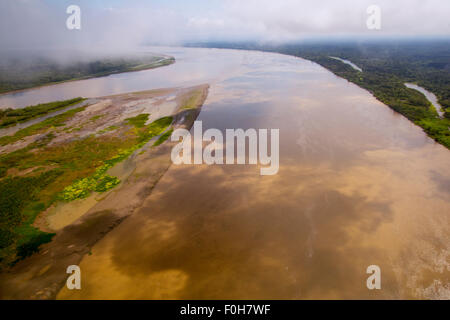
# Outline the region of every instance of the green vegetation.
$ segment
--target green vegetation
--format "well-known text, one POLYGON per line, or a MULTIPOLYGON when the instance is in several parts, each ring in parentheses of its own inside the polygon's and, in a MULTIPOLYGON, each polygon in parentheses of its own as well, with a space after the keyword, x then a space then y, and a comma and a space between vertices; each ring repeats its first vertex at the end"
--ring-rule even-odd
POLYGON ((98 192, 104 192, 112 188, 120 183, 119 179, 106 174, 106 171, 112 166, 103 165, 97 169, 95 173, 90 177, 85 178, 75 181, 72 185, 65 187, 60 196, 60 200, 71 201, 77 199, 84 198, 90 195, 93 191, 98 192))
POLYGON ((141 130, 139 133, 139 143, 140 147, 147 142, 152 138, 157 136, 161 134, 163 132, 170 126, 173 121, 173 117, 168 116, 170 117, 164 117, 157 120, 156 120, 147 126, 145 130, 141 130))
POLYGON ((126 119, 126 120, 129 124, 133 125, 138 128, 142 128, 148 120, 149 114, 147 114, 143 113, 135 117, 129 118, 126 119))
POLYGON ((39 194, 62 174, 62 170, 53 170, 29 177, 8 177, 1 181, 0 188, 0 263, 12 252, 14 246, 17 251, 17 258, 23 258, 31 254, 36 251, 40 244, 50 241, 52 234, 45 233, 31 226, 36 216, 44 206, 39 201, 40 199, 39 194))
POLYGON ((126 120, 110 130, 121 130, 120 134, 109 136, 91 136, 49 146, 47 144, 58 131, 66 130, 65 123, 78 112, 83 110, 87 107, 80 107, 48 119, 19 131, 14 135, 0 138, 1 145, 7 144, 37 133, 45 133, 44 137, 18 150, 0 156, 0 267, 5 267, 37 251, 40 245, 51 240, 53 234, 45 233, 32 226, 37 215, 58 201, 70 201, 86 197, 95 192, 105 192, 119 184, 121 180, 106 173, 115 164, 124 160, 152 139, 166 131, 173 121, 173 117, 163 117, 147 125, 148 114, 142 114, 126 120))
POLYGON ((13 143, 18 141, 26 137, 37 134, 46 132, 51 128, 64 126, 65 123, 77 113, 85 110, 86 106, 74 108, 56 116, 46 119, 38 123, 17 131, 14 135, 10 136, 6 136, 0 137, 0 144, 1 146, 13 143))
POLYGON ((92 117, 91 116, 90 121, 94 122, 99 119, 105 116, 103 115, 97 115, 92 117))
POLYGON ((450 43, 445 40, 440 41, 391 42, 387 41, 366 43, 310 43, 266 46, 255 44, 214 44, 209 46, 243 49, 251 49, 283 53, 304 58, 316 62, 331 71, 338 76, 346 79, 369 91, 379 100, 423 128, 426 133, 436 141, 450 149, 450 43), (445 108, 445 119, 440 119, 434 109, 424 95, 405 86, 406 81, 416 83, 436 95, 440 104, 445 108), (350 66, 330 57, 331 56, 349 60, 361 68, 364 72, 358 72, 350 66))
POLYGON ((10 126, 33 119, 38 117, 43 116, 51 112, 59 110, 81 102, 85 100, 85 99, 79 97, 69 100, 59 101, 36 105, 18 109, 10 109, 0 110, 0 128, 4 128, 10 126))
POLYGON ((16 90, 26 89, 38 86, 73 80, 77 80, 103 76, 117 73, 128 72, 143 70, 159 67, 171 64, 175 62, 175 58, 164 58, 151 55, 143 55, 139 57, 129 58, 113 58, 83 62, 76 62, 66 65, 62 65, 46 58, 33 58, 27 57, 27 63, 23 63, 23 58, 12 58, 5 62, 0 68, 0 93, 16 90), (31 64, 33 68, 28 67, 31 64))

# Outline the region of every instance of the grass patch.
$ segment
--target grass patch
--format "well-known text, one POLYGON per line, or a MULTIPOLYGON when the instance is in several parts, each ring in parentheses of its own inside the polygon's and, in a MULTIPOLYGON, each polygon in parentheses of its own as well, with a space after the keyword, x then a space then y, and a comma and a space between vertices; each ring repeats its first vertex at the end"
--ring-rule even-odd
POLYGON ((89 120, 93 122, 94 122, 99 119, 105 116, 103 115, 97 115, 92 117, 89 119, 89 120))
POLYGON ((40 245, 49 241, 53 235, 41 231, 31 226, 37 214, 43 210, 46 206, 44 203, 40 203, 41 192, 58 178, 64 172, 57 169, 42 173, 36 176, 26 177, 8 177, 3 180, 0 185, 0 224, 0 261, 9 264, 13 263, 37 251, 40 245))
POLYGON ((134 57, 114 58, 102 58, 101 60, 81 61, 71 63, 63 66, 50 59, 38 58, 32 59, 26 64, 21 63, 15 59, 7 59, 0 73, 0 93, 50 84, 59 83, 72 80, 78 80, 104 76, 124 72, 128 72, 149 69, 171 64, 175 62, 175 58, 164 58, 146 54, 134 57))
POLYGON ((146 114, 144 113, 137 116, 130 118, 125 119, 129 124, 134 126, 137 128, 142 128, 148 120, 149 114, 146 114))
POLYGON ((0 128, 3 128, 15 125, 15 124, 23 122, 45 115, 51 112, 59 110, 81 102, 86 99, 79 97, 77 98, 61 101, 57 101, 48 103, 25 107, 26 108, 0 110, 0 128))
POLYGON ((82 106, 84 107, 75 108, 53 117, 43 120, 43 121, 25 128, 18 131, 13 135, 0 137, 0 145, 5 145, 13 143, 18 141, 26 137, 37 134, 46 132, 49 129, 53 127, 59 127, 64 126, 65 123, 77 113, 85 110, 86 106, 82 106))
MULTIPOLYGON (((350 81, 372 93, 377 99, 421 127, 432 138, 437 142, 449 148, 450 148, 449 128, 450 124, 450 119, 446 118, 442 119, 439 118, 435 109, 423 94, 413 89, 408 88, 403 84, 409 81, 389 72, 389 64, 385 68, 376 68, 372 66, 366 66, 362 63, 363 72, 361 73, 354 70, 350 67, 320 54, 303 55, 303 57, 314 61, 328 69, 337 75, 350 81)), ((363 61, 357 61, 360 65, 363 61)))
POLYGON ((113 125, 111 126, 110 126, 104 129, 97 132, 99 134, 103 134, 107 132, 112 131, 119 129, 119 126, 113 125))

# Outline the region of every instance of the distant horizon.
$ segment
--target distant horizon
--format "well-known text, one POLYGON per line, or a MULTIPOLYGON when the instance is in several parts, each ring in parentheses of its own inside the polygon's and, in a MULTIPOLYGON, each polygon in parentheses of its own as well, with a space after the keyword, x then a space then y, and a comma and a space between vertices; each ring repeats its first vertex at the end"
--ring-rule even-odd
MULTIPOLYGON (((187 47, 220 44, 236 44, 234 45, 245 44, 272 45, 276 46, 283 45, 300 45, 323 44, 375 44, 380 43, 397 44, 420 43, 443 43, 450 42, 450 35, 436 35, 432 36, 390 36, 368 37, 340 37, 336 36, 332 37, 313 37, 302 39, 297 39, 281 41, 277 41, 250 39, 242 40, 214 39, 199 41, 186 41, 182 43, 167 44, 155 43, 151 41, 145 41, 127 49, 124 49, 123 52, 130 52, 137 48, 144 48, 148 46, 155 47, 187 47)), ((97 52, 103 48, 93 46, 87 50, 83 47, 75 49, 68 47, 62 47, 58 46, 50 47, 46 46, 42 47, 37 46, 28 50, 22 54, 51 51, 66 52, 64 51, 78 52, 97 52)), ((23 51, 23 48, 19 47, 12 48, 2 47, 0 50, 0 54, 3 52, 12 52, 23 51)), ((115 51, 110 54, 115 55, 120 52, 115 51)))
POLYGON ((3 17, 0 22, 0 42, 3 48, 22 50, 28 50, 44 48, 54 49, 87 50, 93 47, 101 47, 106 51, 118 51, 128 47, 135 47, 143 44, 179 46, 188 43, 233 42, 283 43, 321 41, 344 41, 348 39, 360 41, 377 41, 403 39, 450 39, 450 2, 439 0, 422 1, 416 0, 377 1, 367 0, 354 1, 348 0, 334 1, 330 0, 314 1, 286 0, 275 2, 268 0, 249 0, 244 2, 236 0, 221 1, 217 0, 170 1, 118 0, 111 1, 63 0, 58 2, 47 0, 3 0, 0 4, 0 11, 3 17), (70 15, 67 11, 74 4, 80 11, 80 27, 73 29, 66 27, 70 15))
MULTIPOLYGON (((250 39, 246 40, 219 40, 221 39, 214 40, 185 42, 181 46, 196 44, 226 43, 233 43, 237 44, 242 43, 258 43, 282 45, 285 44, 301 44, 322 43, 320 44, 329 43, 346 43, 350 44, 355 43, 366 43, 389 42, 399 41, 404 43, 423 42, 450 42, 450 35, 418 36, 403 36, 390 36, 368 37, 352 37, 348 36, 320 37, 312 37, 303 39, 280 41, 270 41, 250 39)), ((158 46, 158 44, 146 43, 144 45, 158 46)))

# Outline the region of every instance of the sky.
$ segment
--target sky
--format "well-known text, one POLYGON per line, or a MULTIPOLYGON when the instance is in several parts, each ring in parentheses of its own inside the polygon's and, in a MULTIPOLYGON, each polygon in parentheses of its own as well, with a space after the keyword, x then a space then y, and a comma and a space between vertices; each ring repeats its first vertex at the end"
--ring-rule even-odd
POLYGON ((311 1, 295 0, 84 0, 0 0, 0 38, 1 50, 69 49, 73 50, 97 47, 111 50, 147 44, 182 44, 188 42, 223 41, 244 41, 275 42, 298 41, 306 39, 401 37, 423 37, 438 36, 450 37, 450 0, 315 0, 311 1), (78 5, 81 10, 81 30, 68 30, 66 26, 67 15, 66 8, 70 5, 78 5), (369 16, 366 11, 370 5, 377 5, 381 10, 381 30, 369 30, 365 24, 369 16))

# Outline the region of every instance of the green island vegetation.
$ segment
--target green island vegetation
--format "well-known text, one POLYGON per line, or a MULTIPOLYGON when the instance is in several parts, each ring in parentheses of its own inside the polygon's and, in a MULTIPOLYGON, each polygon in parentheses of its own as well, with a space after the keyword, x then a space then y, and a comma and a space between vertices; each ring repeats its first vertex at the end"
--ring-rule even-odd
POLYGON ((154 146, 158 146, 162 144, 164 142, 172 135, 173 129, 169 129, 169 130, 162 134, 160 136, 155 142, 153 145, 154 146))
MULTIPOLYGON (((107 174, 107 170, 119 162, 124 160, 152 139, 166 132, 173 122, 173 117, 163 117, 147 125, 148 113, 124 120, 120 125, 114 126, 114 130, 120 130, 120 134, 107 134, 97 132, 86 137, 52 145, 47 144, 61 132, 64 132, 66 123, 78 112, 85 110, 85 106, 65 112, 19 131, 13 136, 2 137, 0 142, 4 145, 36 133, 42 133, 43 137, 16 151, 0 155, 0 269, 6 268, 39 250, 41 244, 51 241, 54 234, 45 232, 33 226, 36 216, 58 201, 70 201, 87 197, 94 192, 104 192, 119 184, 120 180, 107 174)), ((159 141, 167 139, 166 133, 159 141)))
POLYGON ((448 40, 410 41, 386 41, 360 42, 346 42, 316 43, 308 42, 295 44, 277 45, 265 45, 250 43, 242 43, 238 44, 222 43, 207 44, 208 47, 256 50, 275 52, 301 57, 316 62, 340 77, 344 78, 369 91, 379 100, 421 127, 431 138, 450 149, 450 44, 448 40), (439 103, 445 109, 444 118, 439 118, 437 113, 423 94, 404 85, 408 82, 415 83, 436 95, 439 103), (330 57, 337 57, 348 60, 364 70, 360 72, 348 65, 330 57))
POLYGON ((79 97, 72 99, 66 100, 40 104, 19 109, 0 109, 0 128, 3 128, 15 125, 15 124, 28 121, 33 119, 64 108, 77 104, 85 100, 84 98, 79 97))
POLYGON ((160 67, 174 63, 175 59, 171 57, 162 57, 151 55, 143 55, 138 57, 122 58, 110 58, 98 59, 91 61, 81 61, 68 64, 64 64, 58 63, 48 58, 36 58, 32 61, 27 63, 23 63, 23 57, 14 59, 12 58, 6 63, 0 64, 0 93, 31 88, 34 87, 72 80, 78 80, 104 76, 119 73, 137 71, 160 67), (30 63, 33 67, 29 68, 30 63))
MULTIPOLYGON (((73 117, 78 112, 85 110, 86 107, 79 107, 67 111, 63 113, 47 119, 35 124, 22 129, 18 131, 13 135, 0 137, 0 146, 2 146, 16 142, 26 137, 38 134, 47 132, 49 128, 56 127, 60 127, 64 126, 66 121, 73 117)), ((2 172, 0 166, 0 178, 2 172)))

